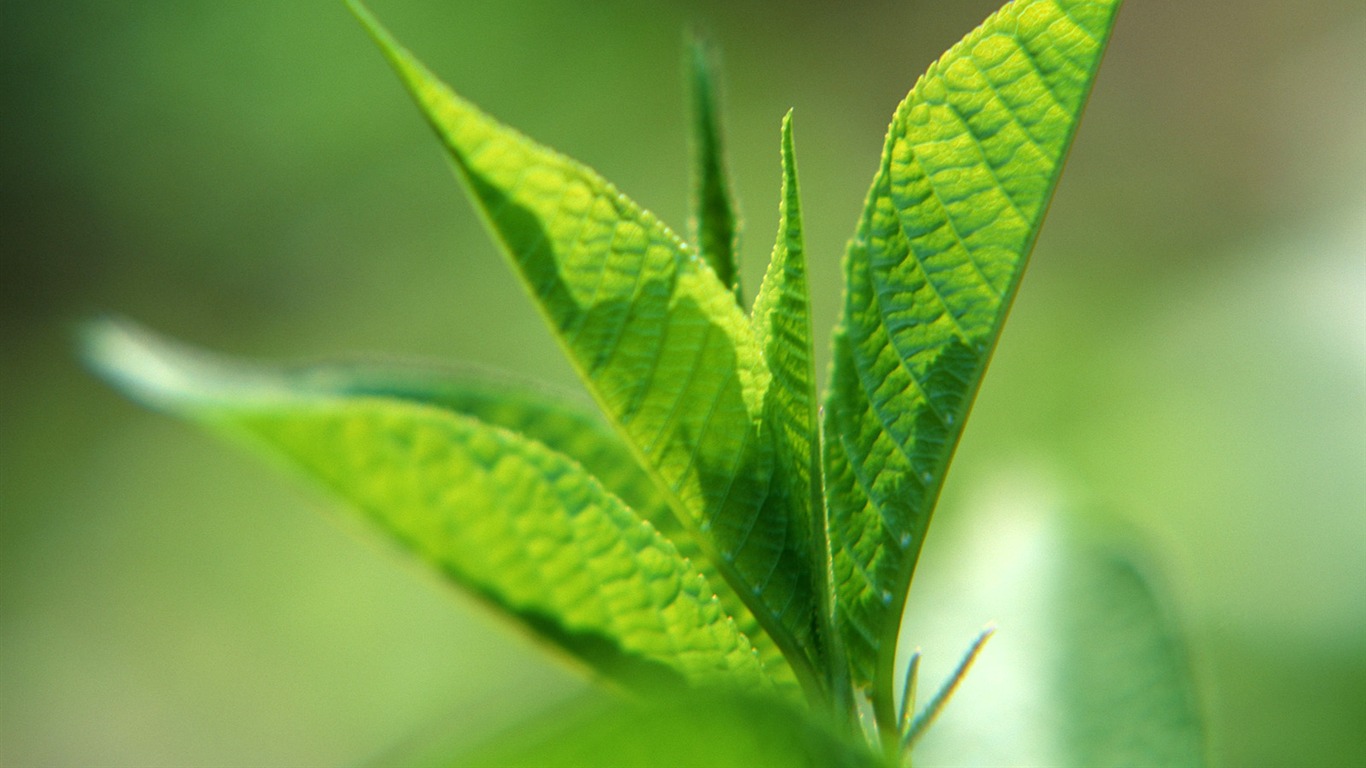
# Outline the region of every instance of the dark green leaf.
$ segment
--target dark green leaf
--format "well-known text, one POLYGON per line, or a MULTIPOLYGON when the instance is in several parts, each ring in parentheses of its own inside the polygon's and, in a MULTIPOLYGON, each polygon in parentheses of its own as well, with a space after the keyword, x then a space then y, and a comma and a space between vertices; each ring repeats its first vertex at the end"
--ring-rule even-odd
POLYGON ((689 82, 692 105, 693 166, 693 212, 694 240, 702 257, 711 267, 723 284, 730 287, 738 299, 742 293, 738 264, 739 224, 726 170, 714 65, 715 53, 702 38, 692 38, 689 47, 689 82))

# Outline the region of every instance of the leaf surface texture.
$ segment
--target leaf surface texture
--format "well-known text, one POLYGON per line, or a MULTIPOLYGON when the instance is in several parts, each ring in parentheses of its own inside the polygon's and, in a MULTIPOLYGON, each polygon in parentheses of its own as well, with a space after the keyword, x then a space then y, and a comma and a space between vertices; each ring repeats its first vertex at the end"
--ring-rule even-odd
POLYGON ((691 534, 683 529, 661 492, 614 431, 593 411, 576 403, 569 395, 486 374, 390 366, 331 364, 279 370, 260 369, 253 375, 288 390, 353 397, 370 396, 412 401, 438 407, 517 433, 573 459, 632 510, 656 527, 707 580, 726 610, 759 653, 767 672, 795 694, 796 678, 782 653, 754 618, 749 609, 700 550, 691 534))
POLYGON ((824 455, 839 629, 847 644, 854 678, 890 704, 896 636, 907 589, 949 461, 1043 218, 1112 27, 1119 0, 1017 0, 1003 7, 929 68, 894 114, 877 174, 844 261, 845 300, 833 345, 833 363, 824 421, 824 455))
POLYGON ((90 357, 98 369, 138 399, 264 449, 293 468, 336 493, 380 531, 491 606, 510 615, 536 635, 625 686, 649 690, 681 684, 773 687, 748 639, 726 613, 704 576, 663 536, 573 460, 539 442, 457 412, 410 399, 330 391, 197 357, 119 326, 101 326, 91 334, 90 357))
POLYGON ((354 6, 443 142, 475 204, 610 422, 618 429, 683 522, 801 674, 811 677, 814 605, 808 531, 787 513, 774 489, 775 446, 760 424, 771 379, 750 324, 728 286, 674 233, 593 172, 497 123, 444 86, 359 7, 354 6))

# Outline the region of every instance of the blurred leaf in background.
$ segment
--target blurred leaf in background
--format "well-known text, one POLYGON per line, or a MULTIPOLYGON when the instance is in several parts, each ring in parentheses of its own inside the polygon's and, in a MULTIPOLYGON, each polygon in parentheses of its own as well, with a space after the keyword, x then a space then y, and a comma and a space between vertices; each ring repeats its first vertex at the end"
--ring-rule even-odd
POLYGON ((383 766, 447 766, 454 765, 543 768, 601 765, 609 754, 613 765, 647 768, 656 765, 703 768, 794 768, 876 768, 883 763, 862 744, 836 734, 810 712, 766 698, 739 697, 712 692, 685 694, 651 703, 612 701, 589 697, 553 711, 513 733, 504 733, 482 748, 452 761, 448 753, 436 751, 397 754, 383 766))
MULTIPOLYGON (((462 359, 567 383, 571 373, 438 160, 441 154, 340 3, 320 0, 284 5, 72 1, 59 6, 18 2, 5 6, 0 217, 0 748, 5 764, 341 763, 365 758, 430 723, 461 722, 463 744, 576 694, 581 684, 436 585, 321 521, 323 503, 174 423, 148 419, 86 377, 72 360, 65 324, 94 310, 119 311, 208 347, 281 358, 367 348, 385 356, 462 359)), ((947 582, 972 528, 1010 525, 974 511, 981 497, 1018 497, 1038 474, 1087 505, 1116 511, 1162 549, 1178 614, 1189 623, 1204 670, 1215 755, 1225 764, 1348 764, 1366 762, 1366 471, 1366 258, 1366 60, 1366 9, 1356 0, 1226 3, 1128 4, 1010 324, 951 473, 917 583, 947 582)), ((789 106, 800 112, 805 231, 817 337, 829 332, 838 298, 838 258, 877 159, 888 116, 917 71, 998 5, 994 0, 774 4, 758 0, 580 4, 513 0, 445 4, 387 2, 374 8, 460 90, 533 136, 584 160, 666 221, 684 222, 688 196, 681 30, 694 23, 709 29, 726 58, 727 141, 749 232, 777 229, 772 136, 789 106)), ((944 632, 946 665, 987 618, 1002 626, 975 675, 1011 648, 1008 612, 989 603, 959 620, 912 608, 906 634, 928 648, 944 632)), ((758 286, 765 250, 759 237, 743 255, 743 285, 758 286)), ((943 721, 977 707, 971 678, 943 721)))
POLYGON ((1068 513, 1064 492, 1043 473, 1019 468, 974 494, 958 519, 971 525, 950 527, 950 555, 928 548, 926 561, 934 576, 912 591, 907 623, 925 649, 921 681, 938 679, 981 616, 992 615, 999 627, 936 726, 926 734, 915 756, 925 765, 1176 766, 1203 765, 1210 749, 1199 725, 1208 710, 1206 678, 1191 668, 1181 630, 1185 618, 1171 608, 1168 591, 1144 546, 1143 537, 1104 515, 1068 513))

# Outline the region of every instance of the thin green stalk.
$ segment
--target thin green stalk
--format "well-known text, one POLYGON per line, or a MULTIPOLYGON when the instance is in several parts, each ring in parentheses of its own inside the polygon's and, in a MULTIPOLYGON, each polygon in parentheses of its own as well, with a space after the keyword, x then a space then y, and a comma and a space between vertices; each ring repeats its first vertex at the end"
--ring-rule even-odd
POLYGON ((908 752, 933 723, 956 690, 987 641, 995 633, 995 626, 989 625, 979 634, 945 683, 921 712, 917 714, 902 739, 902 750, 908 752))

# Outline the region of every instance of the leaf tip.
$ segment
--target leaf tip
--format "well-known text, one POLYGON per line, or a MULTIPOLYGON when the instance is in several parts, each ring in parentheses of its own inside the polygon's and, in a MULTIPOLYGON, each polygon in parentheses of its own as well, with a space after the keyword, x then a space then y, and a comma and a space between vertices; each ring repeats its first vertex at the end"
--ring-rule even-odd
POLYGON ((134 400, 152 407, 164 407, 187 396, 193 389, 187 368, 178 358, 182 355, 172 350, 170 344, 131 322, 119 318, 104 316, 84 321, 76 330, 79 357, 91 371, 134 400))
POLYGON ((790 108, 785 114, 782 120, 781 131, 781 157, 784 176, 784 199, 790 196, 788 187, 795 187, 796 179, 796 166, 793 133, 793 120, 794 110, 790 108))
POLYGON ((349 10, 409 87, 414 88, 418 79, 413 71, 415 67, 410 54, 368 8, 361 0, 344 0, 349 10))
POLYGON ((713 78, 715 48, 710 35, 704 28, 694 25, 685 30, 685 43, 689 70, 694 80, 695 85, 707 86, 713 78))
POLYGON ((178 413, 205 412, 204 408, 277 399, 286 395, 279 383, 253 367, 242 364, 229 364, 217 356, 161 336, 128 320, 112 317, 100 317, 85 322, 77 330, 78 355, 91 371, 131 399, 152 409, 178 413))
POLYGON ((383 33, 383 29, 373 14, 361 0, 342 0, 350 12, 360 23, 372 37, 383 33))

